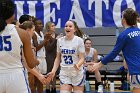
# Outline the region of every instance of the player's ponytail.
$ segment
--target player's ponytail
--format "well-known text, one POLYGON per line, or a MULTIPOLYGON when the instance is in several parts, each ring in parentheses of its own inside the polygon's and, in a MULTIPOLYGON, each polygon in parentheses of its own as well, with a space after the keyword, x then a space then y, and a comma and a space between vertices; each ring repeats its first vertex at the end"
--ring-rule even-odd
POLYGON ((5 26, 7 25, 5 21, 1 16, 0 19, 0 32, 4 30, 5 26))
MULTIPOLYGON (((12 0, 0 0, 0 32, 4 30, 6 25, 7 25, 6 20, 13 16, 14 15, 15 7, 15 6, 12 0)), ((11 21, 12 21, 12 20, 11 19, 11 21)))

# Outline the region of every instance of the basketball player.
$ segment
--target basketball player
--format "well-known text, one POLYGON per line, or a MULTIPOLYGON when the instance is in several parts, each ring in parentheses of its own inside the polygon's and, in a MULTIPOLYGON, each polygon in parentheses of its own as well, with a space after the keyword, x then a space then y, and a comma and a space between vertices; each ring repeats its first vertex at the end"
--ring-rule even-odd
POLYGON ((24 68, 22 62, 22 50, 23 48, 25 58, 29 67, 29 68, 33 68, 40 63, 34 58, 34 56, 31 47, 30 36, 29 38, 28 32, 25 31, 19 28, 16 28, 15 25, 11 24, 12 21, 13 23, 14 18, 14 14, 15 8, 14 3, 10 0, 0 0, 0 93, 30 93, 30 91, 27 80, 25 74, 24 68))
MULTIPOLYGON (((35 19, 37 20, 34 20, 35 27, 35 31, 32 38, 33 40, 33 44, 36 48, 37 54, 37 58, 40 62, 40 63, 37 67, 39 72, 42 74, 46 74, 47 72, 47 66, 45 56, 46 58, 45 53, 45 49, 44 45, 48 45, 47 44, 49 40, 45 38, 44 39, 44 35, 42 31, 43 29, 43 25, 41 20, 35 19)), ((37 84, 36 83, 37 87, 38 93, 43 93, 43 84, 37 79, 35 80, 37 84)))
POLYGON ((94 72, 94 70, 99 68, 105 64, 106 64, 110 61, 114 59, 117 55, 122 50, 124 57, 126 61, 127 67, 128 65, 128 69, 130 76, 130 83, 133 88, 133 93, 140 93, 140 42, 139 44, 140 38, 140 29, 136 27, 135 27, 137 22, 137 18, 138 16, 137 12, 132 9, 133 8, 129 8, 125 10, 122 13, 122 24, 125 28, 125 30, 121 33, 117 39, 116 46, 115 44, 114 48, 111 53, 104 58, 103 59, 102 61, 98 63, 94 63, 92 71, 93 70, 94 72))
MULTIPOLYGON (((45 76, 38 72, 36 68, 30 69, 26 64, 26 60, 23 60, 24 64, 26 67, 28 71, 28 76, 29 84, 31 91, 31 93, 35 93, 35 88, 34 84, 35 86, 35 81, 34 80, 35 76, 39 79, 41 83, 45 85, 47 82, 46 78, 45 77, 45 76)), ((26 21, 24 22, 20 25, 18 26, 28 32, 30 36, 31 39, 34 33, 35 29, 34 23, 31 21, 26 21)), ((36 52, 35 47, 32 46, 32 50, 33 50, 35 57, 36 55, 35 56, 36 52)))
POLYGON ((82 39, 82 38, 79 37, 74 35, 75 30, 76 32, 75 26, 73 21, 67 21, 65 25, 65 32, 66 36, 59 38, 57 42, 57 54, 52 71, 50 72, 48 76, 51 77, 52 75, 52 78, 55 74, 60 64, 61 69, 60 72, 59 76, 61 85, 60 86, 60 93, 71 93, 73 88, 74 93, 83 93, 84 80, 85 80, 83 67, 84 59, 85 48, 84 47, 84 43, 82 39))
MULTIPOLYGON (((92 43, 92 41, 88 38, 84 40, 85 48, 85 66, 87 69, 85 70, 87 70, 86 74, 89 75, 87 74, 91 72, 90 69, 90 68, 93 66, 89 64, 93 64, 95 61, 97 64, 98 60, 98 54, 96 49, 91 47, 92 43)), ((98 92, 100 91, 104 91, 102 89, 98 89, 98 86, 101 85, 102 85, 101 78, 101 76, 99 70, 98 69, 94 71, 97 82, 97 86, 96 84, 95 89, 98 90, 98 92)))

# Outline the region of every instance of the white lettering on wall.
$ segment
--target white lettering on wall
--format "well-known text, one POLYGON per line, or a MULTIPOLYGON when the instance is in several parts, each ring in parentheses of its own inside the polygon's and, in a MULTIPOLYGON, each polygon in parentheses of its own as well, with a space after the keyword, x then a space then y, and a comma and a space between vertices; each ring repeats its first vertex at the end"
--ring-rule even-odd
MULTIPOLYGON (((46 24, 46 22, 50 21, 50 18, 54 19, 53 20, 54 23, 56 21, 55 14, 56 16, 56 11, 54 10, 56 10, 54 7, 51 13, 51 11, 50 8, 51 10, 50 3, 55 3, 57 7, 57 11, 58 10, 60 10, 60 0, 50 0, 44 1, 46 0, 40 2, 44 3, 43 4, 44 8, 44 24, 46 24)), ((58 17, 58 22, 56 26, 56 27, 60 27, 61 21, 60 17, 59 19, 58 17)))
POLYGON ((90 11, 93 3, 94 1, 95 3, 95 26, 97 27, 102 26, 102 7, 103 9, 102 5, 103 1, 104 2, 106 6, 106 9, 109 9, 109 1, 107 0, 89 0, 88 4, 88 8, 90 11))
POLYGON ((80 6, 79 1, 77 0, 73 0, 73 4, 72 8, 69 19, 71 20, 71 19, 75 21, 76 23, 77 21, 77 25, 80 27, 85 27, 86 26, 85 23, 82 12, 80 6), (73 15, 75 16, 75 19, 72 19, 73 15))
MULTIPOLYGON (((121 7, 122 1, 125 1, 123 0, 116 0, 113 7, 113 19, 117 27, 118 27, 122 26, 121 21, 120 22, 121 18, 121 7)), ((133 0, 126 0, 128 8, 133 8, 135 11, 135 6, 133 0)))
POLYGON ((37 4, 37 1, 27 1, 27 3, 29 6, 28 5, 29 9, 29 15, 33 16, 37 16, 36 15, 35 5, 37 4))
POLYGON ((17 9, 17 20, 19 20, 20 16, 23 15, 23 7, 24 1, 15 1, 15 2, 17 9))

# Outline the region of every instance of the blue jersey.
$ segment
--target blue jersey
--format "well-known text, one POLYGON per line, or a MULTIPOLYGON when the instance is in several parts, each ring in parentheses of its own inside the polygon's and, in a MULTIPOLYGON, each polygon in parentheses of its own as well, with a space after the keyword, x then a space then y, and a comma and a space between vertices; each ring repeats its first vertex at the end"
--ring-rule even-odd
POLYGON ((118 55, 121 50, 122 50, 124 57, 128 66, 129 72, 132 75, 140 74, 140 29, 135 27, 130 27, 128 28, 121 33, 118 37, 115 45, 113 50, 104 58, 103 57, 102 64, 106 64, 110 61, 111 61, 118 55))

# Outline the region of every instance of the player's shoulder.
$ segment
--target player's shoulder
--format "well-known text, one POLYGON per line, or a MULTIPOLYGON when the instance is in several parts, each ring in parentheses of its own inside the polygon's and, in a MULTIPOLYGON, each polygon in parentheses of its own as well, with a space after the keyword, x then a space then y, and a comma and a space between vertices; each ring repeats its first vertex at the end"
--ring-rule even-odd
POLYGON ((29 36, 28 32, 23 29, 19 28, 20 27, 15 27, 19 36, 21 40, 21 41, 25 41, 24 40, 29 38, 29 36))
POLYGON ((64 40, 66 36, 61 36, 63 37, 58 38, 57 42, 58 40, 58 42, 63 41, 64 41, 64 40))
POLYGON ((78 40, 80 42, 84 42, 84 41, 81 37, 75 36, 74 36, 76 40, 78 40))

